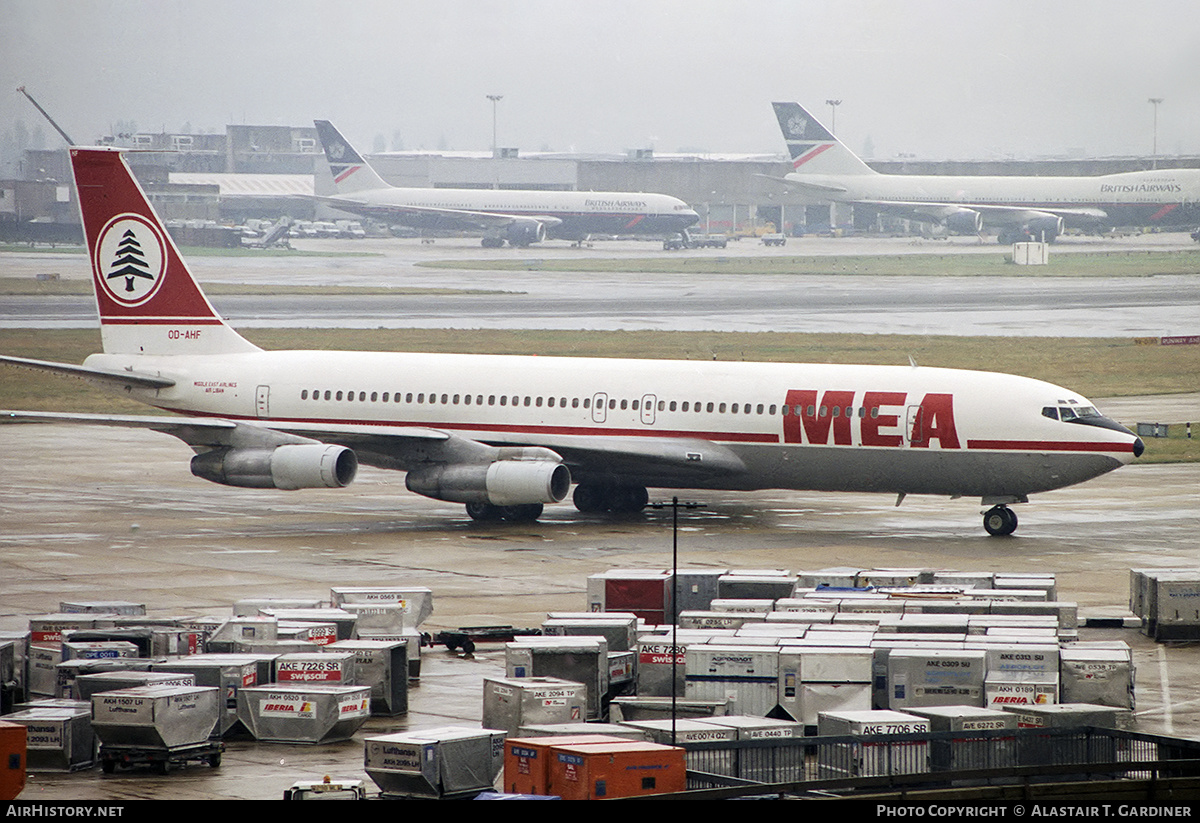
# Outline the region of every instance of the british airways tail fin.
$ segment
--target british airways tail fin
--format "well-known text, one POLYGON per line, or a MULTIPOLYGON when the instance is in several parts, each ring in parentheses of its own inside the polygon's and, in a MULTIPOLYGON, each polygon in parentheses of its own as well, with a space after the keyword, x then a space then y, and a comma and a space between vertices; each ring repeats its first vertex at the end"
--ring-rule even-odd
POLYGON ((797 102, 774 102, 773 106, 796 174, 833 175, 872 175, 877 174, 797 102))
POLYGON ((333 177, 337 194, 344 195, 372 189, 391 188, 348 142, 329 121, 317 120, 314 123, 333 177))
POLYGON ((161 355, 239 353, 259 350, 225 323, 208 301, 118 150, 101 148, 71 148, 70 155, 90 261, 105 353, 161 355))

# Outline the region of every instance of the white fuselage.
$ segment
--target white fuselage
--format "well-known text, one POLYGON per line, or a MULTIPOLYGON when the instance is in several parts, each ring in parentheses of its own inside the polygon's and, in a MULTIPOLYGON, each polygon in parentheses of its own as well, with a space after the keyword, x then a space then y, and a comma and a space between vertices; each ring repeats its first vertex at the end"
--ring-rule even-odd
POLYGON ((795 174, 788 177, 797 181, 845 189, 829 195, 828 199, 841 202, 961 204, 965 206, 1002 206, 1070 210, 1077 210, 1080 216, 1123 223, 1127 219, 1133 222, 1152 222, 1169 217, 1172 221, 1185 220, 1200 207, 1200 170, 1186 169, 1139 172, 1083 177, 901 175, 897 174, 849 174, 845 175, 795 174))
MULTIPOLYGON (((92 355, 87 366, 162 375, 177 381, 170 389, 133 391, 135 397, 159 408, 301 432, 329 424, 446 431, 488 444, 539 446, 561 453, 576 481, 603 480, 611 470, 627 481, 655 487, 745 489, 766 488, 876 491, 1012 497, 1078 483, 1131 461, 1133 434, 1047 418, 1044 408, 1091 405, 1073 392, 1041 381, 1001 374, 931 368, 469 355, 286 351, 207 356, 92 355), (607 466, 603 453, 610 445, 624 463, 607 466)), ((409 471, 404 457, 383 452, 358 454, 366 464, 409 471)))
POLYGON ((384 212, 389 209, 414 209, 407 219, 398 214, 392 216, 411 225, 437 227, 442 220, 448 223, 456 219, 452 212, 467 213, 474 212, 536 219, 554 218, 562 223, 549 229, 549 236, 576 237, 591 234, 668 234, 682 231, 699 220, 697 213, 678 198, 655 193, 452 189, 388 187, 340 195, 330 200, 344 200, 347 210, 384 212), (417 210, 445 210, 444 219, 435 212, 417 210))

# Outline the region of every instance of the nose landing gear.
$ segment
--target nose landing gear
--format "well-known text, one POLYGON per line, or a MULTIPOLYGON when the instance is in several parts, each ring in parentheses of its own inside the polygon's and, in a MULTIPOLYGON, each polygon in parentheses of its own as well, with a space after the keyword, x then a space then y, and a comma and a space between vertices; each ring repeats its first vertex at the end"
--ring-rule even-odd
POLYGON ((992 536, 1009 536, 1016 530, 1018 523, 1017 514, 1005 505, 996 505, 983 514, 983 525, 988 534, 992 536))

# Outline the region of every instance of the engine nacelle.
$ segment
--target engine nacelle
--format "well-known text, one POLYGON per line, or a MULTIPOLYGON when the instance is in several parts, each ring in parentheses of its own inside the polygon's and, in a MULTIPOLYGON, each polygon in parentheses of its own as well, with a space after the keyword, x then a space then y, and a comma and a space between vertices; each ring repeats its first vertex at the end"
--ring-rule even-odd
POLYGON ((527 219, 513 221, 506 229, 506 238, 511 247, 524 247, 545 240, 545 226, 541 221, 527 219))
POLYGON ((570 486, 570 472, 564 464, 547 460, 498 460, 490 463, 474 464, 438 464, 410 472, 406 475, 406 487, 415 493, 436 499, 461 503, 488 503, 499 506, 510 506, 558 502, 565 498, 570 486))
POLYGON ((973 209, 960 208, 946 216, 945 225, 949 231, 959 234, 978 234, 982 231, 983 219, 981 214, 973 209))
POLYGON ((1029 219, 1027 227, 1035 242, 1053 242, 1063 231, 1064 223, 1062 217, 1055 215, 1045 214, 1029 219))
POLYGON ((191 471, 195 476, 224 485, 253 488, 272 488, 290 490, 305 488, 341 488, 352 482, 357 472, 358 461, 353 451, 345 447, 322 444, 297 444, 263 448, 220 448, 195 456, 191 462, 191 471))

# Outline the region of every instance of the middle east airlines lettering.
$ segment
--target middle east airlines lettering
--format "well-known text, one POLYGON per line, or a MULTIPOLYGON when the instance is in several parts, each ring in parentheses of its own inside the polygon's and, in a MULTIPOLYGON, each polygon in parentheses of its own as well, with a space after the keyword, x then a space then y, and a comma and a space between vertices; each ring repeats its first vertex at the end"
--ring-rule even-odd
POLYGON ((908 366, 835 365, 338 351, 264 351, 246 340, 217 316, 117 150, 74 148, 71 155, 92 267, 104 351, 77 365, 0 356, 1 363, 79 377, 176 415, 140 416, 3 412, 4 422, 81 422, 168 432, 194 448, 191 470, 198 477, 229 486, 286 489, 346 486, 361 464, 405 472, 407 489, 434 499, 459 502, 475 520, 531 521, 568 496, 581 512, 636 512, 648 504, 649 488, 731 490, 778 489, 869 492, 980 497, 989 534, 1012 534, 1017 524, 1010 504, 1027 502, 1029 495, 1086 481, 1128 463, 1142 453, 1142 441, 1075 392, 1049 383, 1000 373, 908 366))

